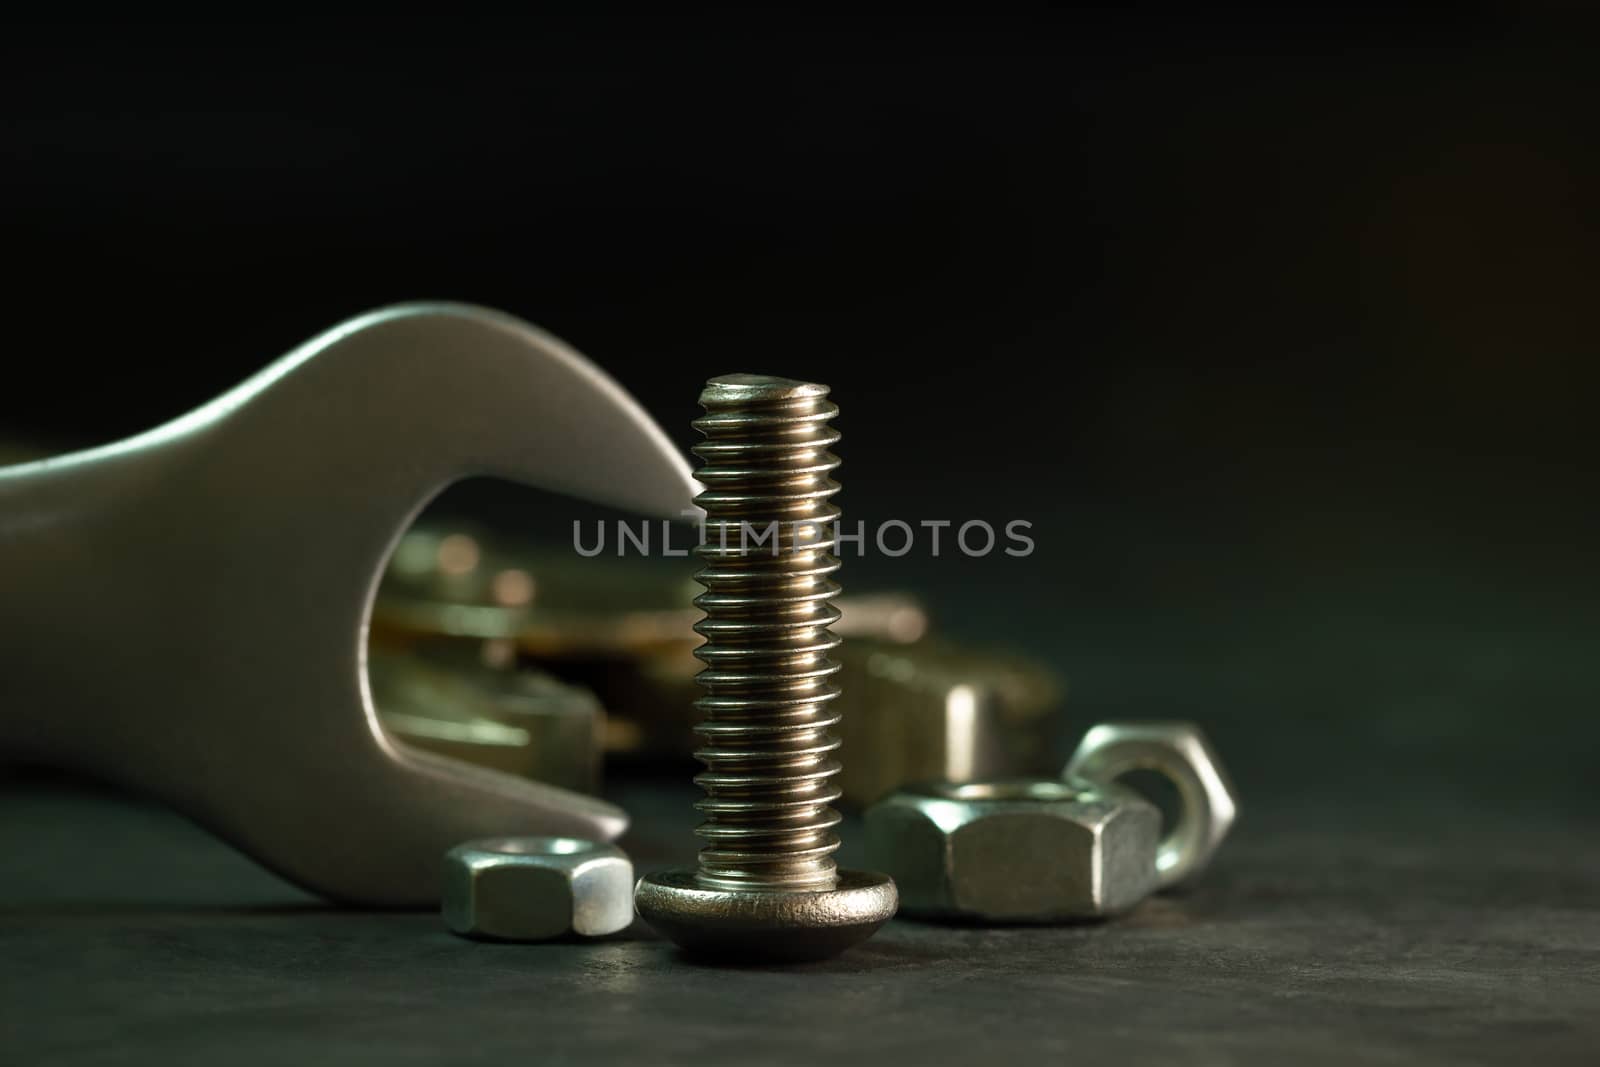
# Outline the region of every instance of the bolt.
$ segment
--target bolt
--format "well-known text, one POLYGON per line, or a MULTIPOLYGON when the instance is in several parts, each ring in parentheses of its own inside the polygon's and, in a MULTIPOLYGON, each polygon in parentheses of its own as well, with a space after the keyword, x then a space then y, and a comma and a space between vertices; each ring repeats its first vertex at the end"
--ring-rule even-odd
POLYGON ((838 619, 835 546, 838 508, 829 501, 839 486, 829 475, 840 463, 829 450, 839 436, 827 423, 838 413, 825 386, 751 374, 712 378, 699 398, 706 414, 693 424, 706 438, 696 449, 704 491, 696 499, 706 514, 698 580, 707 590, 695 602, 707 615, 695 628, 707 641, 694 653, 707 665, 697 678, 706 692, 699 700, 702 773, 695 779, 707 795, 696 806, 707 817, 696 833, 706 842, 695 869, 668 870, 640 879, 634 899, 639 915, 690 953, 731 958, 806 960, 830 957, 872 934, 897 908, 896 886, 886 875, 837 869, 837 750, 836 664, 829 654, 840 642, 829 628, 838 619))

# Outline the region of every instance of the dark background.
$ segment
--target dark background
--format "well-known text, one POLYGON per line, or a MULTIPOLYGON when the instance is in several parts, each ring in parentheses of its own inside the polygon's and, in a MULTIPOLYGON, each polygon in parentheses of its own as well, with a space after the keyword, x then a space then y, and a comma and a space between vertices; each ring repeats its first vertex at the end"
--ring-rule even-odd
MULTIPOLYGON (((1528 1007, 1505 1032, 1471 1032, 1508 981, 1540 1004, 1542 975, 1559 972, 1570 997, 1594 988, 1597 824, 1600 436, 1596 433, 1600 168, 1594 21, 1560 4, 1354 10, 1315 4, 1287 11, 1226 7, 885 19, 725 14, 689 18, 553 17, 10 25, 0 37, 0 216, 9 273, 0 432, 57 446, 110 440, 183 412, 350 313, 405 298, 457 298, 509 309, 571 340, 627 385, 685 447, 700 381, 741 369, 829 381, 842 408, 843 504, 850 518, 1030 519, 1039 548, 1030 559, 847 559, 849 587, 908 587, 929 599, 947 633, 1027 650, 1066 672, 1074 720, 1180 716, 1204 722, 1238 778, 1247 815, 1238 864, 1212 914, 1268 909, 1262 871, 1366 872, 1341 913, 1444 923, 1417 952, 1452 981, 1438 1027, 1479 1051, 1536 1038, 1575 1052, 1578 1033, 1528 1007), (1540 933, 1458 957, 1439 952, 1543 891, 1540 933), (1434 902, 1395 918, 1396 893, 1434 902)), ((1344 971, 1354 990, 1396 973, 1384 946, 1344 971)), ((1372 1024, 1354 992, 1326 1026, 1372 1024)), ((1242 969, 1237 940, 1203 950, 1242 969)), ((1271 904, 1293 911, 1305 884, 1271 904)))
POLYGON ((747 369, 829 381, 842 405, 844 506, 850 517, 1034 522, 1035 557, 852 562, 853 584, 913 586, 933 601, 946 627, 1065 657, 1086 719, 1138 707, 1137 679, 1152 671, 1205 671, 1213 685, 1173 712, 1227 725, 1232 686, 1273 685, 1272 718, 1364 745, 1365 757, 1470 790, 1510 754, 1541 769, 1508 803, 1588 804, 1593 745, 1548 744, 1595 711, 1597 472, 1597 103, 1592 25, 1542 5, 1365 11, 1313 5, 1285 13, 1226 8, 876 19, 781 16, 447 18, 13 26, 0 43, 0 209, 10 274, 0 429, 60 445, 111 440, 187 410, 343 316, 400 298, 457 298, 508 309, 567 337, 622 380, 686 447, 698 384, 710 374, 747 369), (1141 668, 1102 668, 1096 653, 1153 657, 1141 668), (1425 695, 1395 699, 1394 684, 1424 684, 1425 695))

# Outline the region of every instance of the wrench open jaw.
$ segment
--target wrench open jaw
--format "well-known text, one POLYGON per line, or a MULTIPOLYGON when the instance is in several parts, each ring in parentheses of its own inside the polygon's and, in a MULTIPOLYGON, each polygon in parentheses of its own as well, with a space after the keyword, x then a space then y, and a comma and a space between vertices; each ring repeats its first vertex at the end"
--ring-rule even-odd
POLYGON ((337 901, 374 906, 421 906, 437 902, 441 855, 460 840, 516 833, 613 839, 626 828, 626 814, 605 802, 398 746, 379 726, 366 676, 367 627, 376 586, 397 539, 433 495, 464 476, 487 474, 652 516, 684 518, 698 489, 684 458, 639 405, 611 378, 564 343, 511 316, 468 305, 414 302, 360 315, 313 339, 221 397, 157 429, 108 446, 0 470, 0 758, 77 770, 158 797, 295 883, 337 901))

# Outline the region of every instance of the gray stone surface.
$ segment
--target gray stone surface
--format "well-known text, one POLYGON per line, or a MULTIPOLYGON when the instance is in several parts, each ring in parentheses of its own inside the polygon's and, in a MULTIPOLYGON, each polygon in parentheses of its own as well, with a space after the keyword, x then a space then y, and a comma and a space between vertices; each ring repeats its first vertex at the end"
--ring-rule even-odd
MULTIPOLYGON (((1592 1063, 1600 1042, 1600 839, 1576 826, 1373 818, 1368 810, 1318 827, 1262 811, 1248 817, 1195 892, 1150 901, 1122 921, 1069 927, 988 929, 894 921, 867 944, 832 962, 801 967, 722 969, 692 964, 639 928, 600 942, 489 946, 450 936, 436 915, 342 912, 301 895, 169 813, 58 782, 13 778, 0 794, 0 1058, 10 1065, 147 1062, 284 1063, 540 1063, 632 1061, 730 1063, 1005 1063, 1027 1054, 1058 1062, 1319 1063, 1592 1063)), ((644 867, 690 848, 691 791, 675 785, 630 787, 618 799, 644 814, 635 848, 644 867)))

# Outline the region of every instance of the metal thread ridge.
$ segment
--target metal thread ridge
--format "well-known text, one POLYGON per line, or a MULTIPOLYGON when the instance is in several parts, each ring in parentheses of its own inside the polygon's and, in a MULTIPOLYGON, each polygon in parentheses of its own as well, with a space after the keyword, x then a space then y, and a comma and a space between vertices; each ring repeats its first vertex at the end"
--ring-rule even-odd
POLYGON ((838 508, 829 500, 839 488, 829 475, 840 463, 830 450, 840 437, 828 424, 838 411, 823 386, 751 375, 712 378, 699 400, 707 413, 693 423, 705 439, 692 450, 704 462, 697 475, 705 489, 695 500, 706 511, 704 544, 696 550, 704 566, 695 577, 706 590, 694 601, 707 615, 694 629, 707 639, 695 652, 702 661, 698 758, 707 768, 695 780, 707 795, 696 806, 707 818, 696 832, 704 841, 695 878, 706 887, 737 890, 812 890, 835 886, 838 813, 830 806, 838 798, 834 700, 840 692, 831 679, 839 668, 829 654, 840 642, 829 628, 838 618, 835 543, 838 508))

